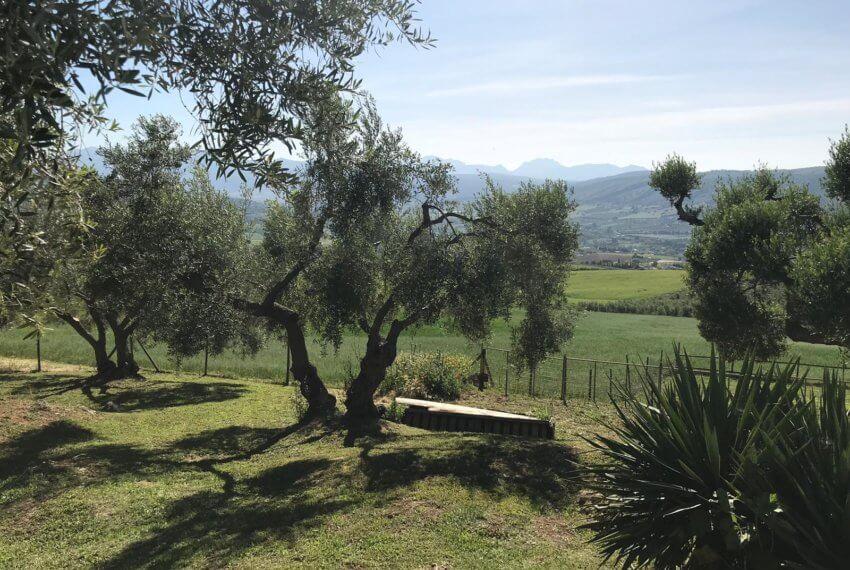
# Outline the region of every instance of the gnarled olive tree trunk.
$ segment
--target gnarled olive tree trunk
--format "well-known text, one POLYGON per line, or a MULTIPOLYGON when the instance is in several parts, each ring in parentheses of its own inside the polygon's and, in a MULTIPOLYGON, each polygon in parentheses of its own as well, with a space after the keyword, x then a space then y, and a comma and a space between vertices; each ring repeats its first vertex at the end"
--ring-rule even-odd
POLYGON ((114 316, 109 316, 107 319, 112 330, 115 344, 115 352, 117 367, 112 377, 115 379, 138 377, 140 368, 135 360, 133 352, 130 346, 131 336, 135 328, 135 324, 130 318, 126 318, 120 321, 114 316))
MULTIPOLYGON (((381 335, 380 331, 383 318, 389 310, 382 309, 374 324, 369 328, 366 351, 360 362, 360 371, 348 388, 346 395, 346 420, 350 426, 365 426, 377 421, 379 414, 374 402, 374 396, 386 376, 387 369, 394 363, 397 355, 397 345, 399 336, 412 320, 406 321, 393 320, 386 338, 381 335)), ((390 301, 386 306, 392 306, 390 301)))
POLYGON ((330 415, 336 410, 336 399, 327 389, 310 359, 303 328, 303 320, 297 312, 273 302, 255 303, 240 299, 234 299, 234 303, 237 308, 256 316, 264 318, 276 325, 283 327, 286 331, 291 358, 290 370, 299 385, 300 391, 308 403, 307 418, 330 415))
MULTIPOLYGON (((98 311, 89 306, 89 310, 95 329, 94 335, 83 325, 79 319, 69 313, 61 311, 56 311, 56 316, 72 327, 92 348, 94 352, 96 368, 96 373, 92 378, 90 383, 99 384, 102 388, 107 380, 113 377, 117 366, 111 359, 107 349, 107 341, 106 326, 102 317, 98 311)), ((88 391, 89 382, 83 384, 83 390, 88 391)))
POLYGON ((310 360, 300 316, 293 312, 277 307, 278 311, 289 313, 282 320, 278 321, 286 329, 291 357, 291 365, 290 369, 294 378, 298 381, 301 393, 308 402, 307 417, 316 417, 332 414, 336 408, 336 398, 330 394, 320 377, 316 368, 310 360))

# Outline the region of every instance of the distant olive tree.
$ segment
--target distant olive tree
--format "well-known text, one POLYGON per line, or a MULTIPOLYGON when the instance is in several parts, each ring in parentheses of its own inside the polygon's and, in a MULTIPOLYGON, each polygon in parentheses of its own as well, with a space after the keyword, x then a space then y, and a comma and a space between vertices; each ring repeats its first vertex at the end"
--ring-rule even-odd
POLYGON ((234 306, 232 299, 244 289, 244 280, 250 278, 253 270, 245 211, 223 192, 215 189, 206 170, 197 164, 183 184, 182 223, 186 229, 184 248, 185 265, 179 268, 178 284, 168 292, 169 299, 164 311, 142 331, 166 345, 172 358, 179 359, 204 353, 206 357, 220 354, 227 348, 239 348, 248 353, 255 353, 262 345, 263 337, 257 326, 256 320, 234 306))
POLYGON ((823 185, 832 201, 826 205, 807 188, 799 186, 763 167, 738 180, 722 182, 715 189, 714 205, 702 211, 683 204, 700 182, 694 166, 675 155, 656 167, 651 176, 651 184, 676 207, 680 218, 695 227, 685 254, 688 264, 687 277, 701 334, 729 358, 739 358, 750 352, 761 358, 775 357, 786 348, 786 339, 835 344, 850 349, 850 262, 847 255, 850 220, 847 199, 850 195, 850 132, 846 131, 842 137, 832 144, 823 185))

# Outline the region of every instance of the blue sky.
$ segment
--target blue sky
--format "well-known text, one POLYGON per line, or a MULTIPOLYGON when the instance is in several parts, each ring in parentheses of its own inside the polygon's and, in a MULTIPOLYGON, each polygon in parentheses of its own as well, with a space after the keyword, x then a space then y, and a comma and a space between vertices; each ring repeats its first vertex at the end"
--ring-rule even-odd
MULTIPOLYGON (((435 49, 425 50, 398 43, 360 57, 358 72, 388 123, 402 128, 410 144, 421 153, 477 163, 513 166, 534 158, 552 158, 568 165, 591 162, 649 165, 674 150, 697 162, 701 169, 749 168, 758 163, 788 168, 823 164, 830 139, 838 136, 850 119, 850 0, 781 1, 531 0, 424 0, 419 11, 424 24, 438 40, 435 49)), ((193 121, 174 96, 159 96, 148 102, 122 96, 113 103, 111 112, 125 126, 140 114, 163 112, 174 115, 190 129, 193 121)), ((96 144, 100 139, 90 135, 84 143, 96 144)))

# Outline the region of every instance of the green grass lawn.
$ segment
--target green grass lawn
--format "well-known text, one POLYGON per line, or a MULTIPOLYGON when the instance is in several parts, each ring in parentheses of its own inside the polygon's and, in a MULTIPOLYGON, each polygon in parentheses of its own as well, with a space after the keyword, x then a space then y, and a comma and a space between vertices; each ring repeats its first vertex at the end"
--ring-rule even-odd
POLYGON ((594 301, 601 302, 645 298, 678 291, 684 288, 684 270, 635 270, 615 269, 613 270, 585 271, 578 271, 571 273, 568 283, 568 295, 571 300, 582 301, 594 301))
MULTIPOLYGON (((58 369, 52 374, 26 374, 8 369, 0 375, 0 568, 301 567, 499 568, 504 567, 596 568, 601 562, 580 526, 586 520, 579 507, 582 494, 574 478, 583 436, 597 432, 600 420, 611 416, 608 407, 574 403, 554 409, 559 440, 553 442, 474 434, 433 433, 390 423, 384 435, 344 445, 344 433, 317 425, 293 429, 292 389, 271 383, 151 373, 147 380, 119 383, 108 395, 91 402, 72 386, 83 370, 58 369), (248 453, 273 437, 280 438, 263 452, 248 453)), ((517 398, 505 403, 488 393, 471 395, 467 402, 526 412, 540 403, 517 398)))

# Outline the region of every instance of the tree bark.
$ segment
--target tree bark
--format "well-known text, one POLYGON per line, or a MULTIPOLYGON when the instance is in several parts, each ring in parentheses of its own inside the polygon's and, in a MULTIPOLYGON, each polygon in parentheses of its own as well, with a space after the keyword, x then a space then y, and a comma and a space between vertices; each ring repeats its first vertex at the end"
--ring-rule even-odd
POLYGON ((117 317, 111 316, 107 319, 113 333, 116 351, 116 359, 117 365, 112 377, 115 379, 138 377, 140 368, 135 360, 132 350, 130 350, 130 337, 135 327, 130 320, 125 318, 123 321, 118 321, 117 317))
POLYGON ((92 348, 94 352, 97 374, 99 376, 104 376, 109 374, 117 367, 110 358, 107 349, 105 329, 105 325, 96 315, 92 314, 93 319, 97 330, 97 337, 93 336, 82 324, 78 319, 69 313, 57 312, 57 316, 72 327, 92 348))
POLYGON ((288 310, 290 314, 278 322, 284 326, 286 330, 291 354, 291 371, 293 376, 299 384, 300 391, 308 403, 307 417, 316 417, 332 414, 336 408, 336 398, 330 394, 320 377, 316 368, 310 360, 300 316, 288 310))
POLYGON ((346 421, 352 426, 364 426, 377 421, 379 414, 374 402, 374 396, 386 376, 386 371, 395 361, 397 354, 397 345, 398 337, 403 328, 398 321, 394 321, 385 340, 374 327, 367 342, 366 352, 360 362, 360 370, 358 376, 353 380, 346 393, 346 421))
POLYGON ((307 417, 318 417, 332 414, 336 408, 336 399, 327 389, 320 377, 316 368, 310 360, 303 328, 303 321, 298 313, 276 303, 267 303, 268 299, 262 303, 255 303, 240 299, 235 299, 234 303, 237 308, 259 317, 263 317, 275 324, 285 328, 291 359, 290 371, 299 385, 300 392, 306 399, 308 404, 307 417))

